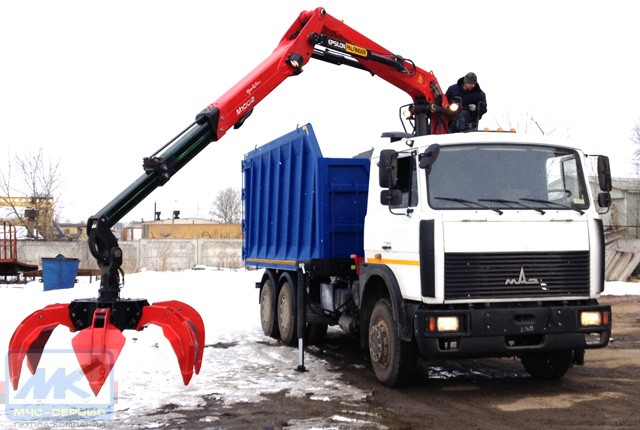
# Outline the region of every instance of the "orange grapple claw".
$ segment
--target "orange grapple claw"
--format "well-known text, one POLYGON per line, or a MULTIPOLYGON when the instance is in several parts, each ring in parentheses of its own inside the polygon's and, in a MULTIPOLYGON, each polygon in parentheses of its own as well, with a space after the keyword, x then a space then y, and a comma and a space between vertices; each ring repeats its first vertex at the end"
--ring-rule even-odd
POLYGON ((125 343, 126 339, 120 330, 111 323, 111 310, 107 308, 99 308, 94 312, 92 326, 82 330, 72 339, 72 345, 81 368, 85 375, 93 392, 97 396, 109 375, 125 343))
POLYGON ((126 329, 142 330, 149 324, 159 325, 175 352, 181 371, 184 384, 189 384, 194 372, 199 373, 203 357, 205 337, 205 328, 202 318, 194 308, 179 301, 165 301, 149 305, 145 299, 123 299, 113 297, 100 299, 83 299, 75 300, 69 304, 58 304, 50 305, 29 315, 17 328, 10 341, 8 359, 10 377, 13 388, 17 390, 23 361, 26 355, 29 370, 34 375, 46 344, 54 329, 59 325, 63 325, 79 333, 72 339, 72 345, 80 366, 86 377, 93 392, 97 396, 111 372, 127 339, 121 332, 126 329))
POLYGON ((69 328, 73 333, 75 329, 69 315, 69 309, 67 304, 53 304, 33 313, 24 319, 14 332, 9 343, 8 358, 9 373, 12 386, 16 391, 19 381, 24 357, 27 356, 28 367, 31 373, 35 374, 38 365, 45 345, 53 331, 59 325, 63 325, 69 328))
POLYGON ((195 373, 199 374, 202 363, 205 341, 205 327, 201 316, 194 308, 187 304, 179 301, 166 301, 162 302, 157 302, 152 305, 157 306, 161 306, 170 308, 179 313, 188 323, 195 337, 195 373))
POLYGON ((204 326, 200 317, 195 310, 187 305, 178 301, 158 302, 144 307, 137 329, 142 330, 151 323, 161 327, 164 335, 170 343, 178 360, 182 375, 184 384, 188 385, 197 363, 197 357, 201 357, 204 346, 204 326), (200 339, 200 335, 197 331, 199 325, 202 332, 202 343, 200 339), (196 354, 196 343, 198 350, 196 354))

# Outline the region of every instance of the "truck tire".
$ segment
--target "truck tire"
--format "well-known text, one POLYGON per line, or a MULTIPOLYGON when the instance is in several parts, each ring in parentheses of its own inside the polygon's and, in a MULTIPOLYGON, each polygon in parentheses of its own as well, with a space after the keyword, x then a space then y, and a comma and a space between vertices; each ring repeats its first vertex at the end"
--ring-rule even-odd
POLYGON ((573 361, 573 355, 572 350, 562 350, 560 351, 555 351, 533 352, 527 353, 521 356, 521 361, 525 369, 533 378, 542 379, 559 379, 565 374, 572 365, 573 361))
POLYGON ((260 312, 262 329, 264 334, 273 338, 279 338, 279 333, 276 308, 277 308, 276 286, 272 278, 266 278, 260 291, 260 312))
MULTIPOLYGON (((277 302, 277 320, 275 325, 275 329, 278 335, 273 336, 277 338, 279 335, 281 342, 294 347, 297 343, 298 336, 297 329, 297 308, 296 295, 294 291, 295 285, 287 280, 285 280, 281 287, 277 302)), ((327 333, 328 325, 324 323, 308 323, 305 332, 305 343, 311 345, 318 345, 324 343, 327 333)))
POLYGON ((415 374, 417 363, 417 350, 414 342, 403 341, 398 335, 398 324, 393 317, 392 306, 388 298, 378 300, 374 307, 370 319, 368 336, 369 352, 372 366, 377 379, 384 385, 392 387, 398 387, 407 385, 412 381, 415 374))
POLYGON ((288 345, 295 345, 297 338, 297 326, 296 297, 293 288, 295 287, 286 279, 280 288, 280 292, 278 296, 277 311, 278 328, 281 341, 288 345))

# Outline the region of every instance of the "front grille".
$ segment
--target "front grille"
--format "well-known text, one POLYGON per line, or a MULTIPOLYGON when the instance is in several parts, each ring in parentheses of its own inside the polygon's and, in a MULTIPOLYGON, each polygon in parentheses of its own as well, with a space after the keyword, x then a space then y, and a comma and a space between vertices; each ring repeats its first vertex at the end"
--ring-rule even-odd
POLYGON ((491 253, 445 253, 445 300, 533 297, 538 298, 550 298, 564 296, 588 296, 590 280, 589 273, 589 251, 584 251, 571 252, 491 253))

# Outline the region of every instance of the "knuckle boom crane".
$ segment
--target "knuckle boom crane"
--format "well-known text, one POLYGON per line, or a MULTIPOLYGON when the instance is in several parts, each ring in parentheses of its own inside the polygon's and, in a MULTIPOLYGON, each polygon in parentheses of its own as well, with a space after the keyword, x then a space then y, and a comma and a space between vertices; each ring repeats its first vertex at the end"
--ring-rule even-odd
POLYGON ((151 193, 166 182, 210 143, 219 140, 232 128, 239 128, 262 100, 286 79, 300 74, 304 65, 312 58, 338 65, 347 65, 376 75, 409 94, 412 99, 410 109, 414 123, 413 135, 442 134, 448 133, 449 115, 447 99, 433 73, 421 69, 410 60, 391 52, 354 30, 319 7, 314 10, 302 12, 283 36, 273 53, 216 101, 201 111, 187 128, 149 157, 143 159, 144 173, 102 209, 88 219, 87 226, 89 249, 102 272, 98 297, 73 300, 70 304, 52 304, 32 313, 16 329, 9 343, 9 371, 12 387, 17 390, 24 358, 31 373, 35 373, 46 343, 55 328, 61 324, 77 334, 71 341, 80 365, 93 391, 97 395, 112 369, 125 342, 122 331, 129 329, 142 330, 151 323, 160 326, 175 352, 185 385, 189 383, 194 371, 199 374, 204 350, 205 328, 202 319, 196 310, 187 304, 176 301, 148 303, 146 299, 126 299, 120 297, 123 255, 111 228, 151 193))

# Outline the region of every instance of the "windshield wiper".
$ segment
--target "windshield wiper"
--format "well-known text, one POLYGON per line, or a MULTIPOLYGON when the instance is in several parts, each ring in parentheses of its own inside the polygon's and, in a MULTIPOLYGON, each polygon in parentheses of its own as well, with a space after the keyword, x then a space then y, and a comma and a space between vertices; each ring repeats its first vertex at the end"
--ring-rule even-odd
POLYGON ((460 198, 446 197, 434 197, 434 199, 449 201, 458 203, 466 205, 468 207, 472 207, 472 205, 475 205, 485 209, 489 209, 494 211, 500 215, 504 214, 500 209, 487 206, 482 204, 477 201, 472 201, 460 198))
POLYGON ((552 201, 548 200, 540 199, 522 198, 519 200, 521 200, 538 203, 549 204, 566 209, 571 209, 577 212, 581 215, 585 213, 581 210, 567 205, 552 201))
POLYGON ((514 204, 518 205, 523 208, 530 210, 534 210, 539 212, 539 213, 544 215, 545 211, 544 210, 540 208, 536 208, 529 206, 517 201, 502 199, 478 199, 478 201, 483 201, 496 203, 503 204, 514 204))

